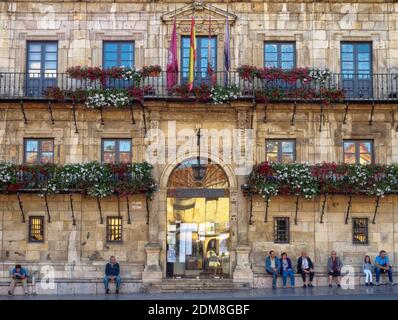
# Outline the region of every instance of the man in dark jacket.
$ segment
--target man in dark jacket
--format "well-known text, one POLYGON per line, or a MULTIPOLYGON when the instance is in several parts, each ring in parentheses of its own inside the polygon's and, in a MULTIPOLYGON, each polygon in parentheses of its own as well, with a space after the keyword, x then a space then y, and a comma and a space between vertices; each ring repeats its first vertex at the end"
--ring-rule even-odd
POLYGON ((307 254, 304 250, 298 260, 297 266, 298 274, 302 274, 303 284, 303 288, 307 288, 307 287, 311 288, 313 287, 312 283, 314 275, 313 267, 313 263, 309 257, 307 257, 307 254), (308 281, 307 274, 309 277, 309 283, 308 281))
POLYGON ((120 268, 119 263, 116 262, 116 258, 113 256, 110 257, 110 262, 106 264, 105 271, 104 283, 106 292, 106 294, 109 294, 109 281, 115 281, 116 283, 116 295, 117 293, 118 295, 121 282, 121 277, 119 276, 120 270, 120 268))

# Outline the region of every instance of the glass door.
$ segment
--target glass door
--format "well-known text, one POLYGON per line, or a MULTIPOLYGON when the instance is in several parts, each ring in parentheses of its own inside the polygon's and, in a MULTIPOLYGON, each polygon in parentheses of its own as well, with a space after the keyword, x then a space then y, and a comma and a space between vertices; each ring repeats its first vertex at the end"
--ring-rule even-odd
POLYGON ((215 278, 228 277, 230 272, 229 257, 229 198, 177 198, 169 197, 167 201, 167 264, 166 273, 167 277, 215 278))
POLYGON ((371 43, 342 43, 341 48, 341 54, 342 84, 348 98, 370 98, 373 96, 372 81, 372 47, 371 43))
POLYGON ((53 41, 43 42, 32 41, 27 43, 27 64, 26 95, 33 97, 40 97, 44 95, 44 91, 48 88, 57 86, 57 57, 58 43, 53 41))
MULTIPOLYGON (((208 83, 210 80, 208 72, 208 63, 209 59, 208 55, 209 51, 209 40, 211 47, 211 62, 213 70, 216 71, 217 69, 217 42, 216 37, 211 37, 210 39, 206 36, 196 36, 196 56, 195 75, 194 80, 198 86, 202 83, 208 83)), ((182 75, 183 82, 187 84, 189 72, 190 44, 190 37, 183 36, 182 39, 181 53, 182 75)))

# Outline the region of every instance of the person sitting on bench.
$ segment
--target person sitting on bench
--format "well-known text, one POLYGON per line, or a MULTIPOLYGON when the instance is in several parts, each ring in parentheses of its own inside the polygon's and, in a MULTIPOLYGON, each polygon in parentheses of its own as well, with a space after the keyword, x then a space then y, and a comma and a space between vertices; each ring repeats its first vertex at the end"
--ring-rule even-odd
POLYGON ((381 250, 375 260, 375 264, 376 282, 376 286, 380 285, 380 275, 386 273, 388 274, 389 282, 392 285, 394 285, 392 273, 392 267, 390 264, 389 259, 387 255, 385 250, 381 250))
POLYGON ((116 294, 120 293, 119 292, 121 281, 121 277, 119 276, 120 270, 119 262, 118 264, 116 261, 115 255, 110 257, 110 262, 106 264, 104 281, 105 291, 106 289, 106 294, 109 294, 109 282, 111 281, 115 281, 116 283, 116 294))
POLYGON ((29 295, 27 282, 28 274, 27 270, 20 265, 18 263, 11 271, 12 280, 11 281, 8 293, 9 295, 13 295, 14 293, 14 289, 17 282, 21 282, 23 286, 25 294, 25 295, 29 295))

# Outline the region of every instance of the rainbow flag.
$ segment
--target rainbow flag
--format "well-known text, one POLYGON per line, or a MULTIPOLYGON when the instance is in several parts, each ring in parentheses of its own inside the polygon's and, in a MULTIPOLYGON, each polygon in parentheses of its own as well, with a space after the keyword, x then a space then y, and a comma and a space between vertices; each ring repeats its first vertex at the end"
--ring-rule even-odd
POLYGON ((192 17, 191 25, 190 44, 190 48, 189 65, 188 84, 188 88, 190 92, 193 88, 194 82, 195 67, 196 55, 196 40, 195 25, 195 21, 193 15, 192 17))

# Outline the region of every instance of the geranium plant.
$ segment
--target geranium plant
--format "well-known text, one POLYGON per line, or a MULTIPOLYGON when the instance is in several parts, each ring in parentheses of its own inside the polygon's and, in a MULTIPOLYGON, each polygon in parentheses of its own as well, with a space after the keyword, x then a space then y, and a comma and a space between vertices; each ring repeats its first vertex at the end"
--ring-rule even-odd
POLYGON ((245 80, 249 80, 250 81, 257 77, 259 72, 257 67, 248 65, 243 65, 239 67, 238 66, 237 70, 239 77, 240 77, 245 80))
POLYGON ((89 91, 86 102, 86 107, 90 108, 118 107, 117 108, 128 106, 130 99, 127 91, 122 89, 99 89, 89 91))
POLYGON ((239 91, 239 89, 236 85, 232 85, 224 86, 217 85, 213 87, 212 86, 210 97, 213 104, 219 104, 228 103, 232 101, 237 99, 239 91))
POLYGON ((161 66, 157 65, 152 65, 148 66, 143 66, 143 68, 141 70, 142 76, 145 77, 157 77, 161 74, 160 73, 162 70, 161 66))

